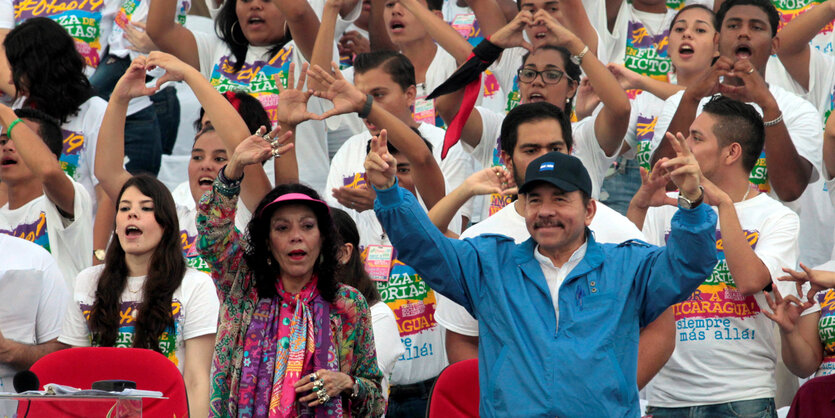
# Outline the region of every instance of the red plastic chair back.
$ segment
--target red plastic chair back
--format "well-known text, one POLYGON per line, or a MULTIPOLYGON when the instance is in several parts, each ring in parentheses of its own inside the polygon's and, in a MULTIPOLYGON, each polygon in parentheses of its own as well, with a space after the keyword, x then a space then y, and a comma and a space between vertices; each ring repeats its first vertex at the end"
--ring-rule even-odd
POLYGON ((479 386, 478 359, 470 359, 451 364, 441 372, 433 387, 427 410, 427 417, 432 418, 478 417, 479 405, 479 386))
MULTIPOLYGON (((152 350, 134 348, 84 347, 61 350, 45 356, 39 360, 29 369, 38 376, 41 391, 45 384, 54 383, 89 390, 94 382, 102 380, 127 380, 136 382, 137 389, 159 391, 169 399, 143 399, 143 417, 188 417, 188 406, 184 380, 179 370, 168 358, 152 350)), ((74 401, 56 402, 34 401, 29 405, 28 417, 105 417, 113 404, 98 402, 74 401)), ((18 407, 18 417, 25 417, 28 402, 20 401, 18 407)))

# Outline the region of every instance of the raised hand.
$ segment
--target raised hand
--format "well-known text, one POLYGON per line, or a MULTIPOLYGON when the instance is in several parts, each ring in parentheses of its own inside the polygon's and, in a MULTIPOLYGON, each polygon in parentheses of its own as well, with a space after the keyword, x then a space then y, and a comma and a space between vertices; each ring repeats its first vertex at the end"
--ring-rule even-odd
POLYGON ((329 100, 333 103, 334 108, 324 113, 321 117, 324 118, 337 115, 361 111, 366 101, 366 95, 345 79, 338 67, 337 64, 332 62, 333 75, 332 75, 317 65, 314 65, 309 72, 310 77, 314 79, 327 90, 313 92, 313 95, 324 99, 329 100))
POLYGON ((136 97, 153 95, 157 90, 155 87, 146 87, 145 81, 146 73, 146 56, 139 56, 132 61, 129 67, 117 83, 110 97, 119 100, 129 100, 136 97))
POLYGON ((127 49, 146 54, 159 49, 157 47, 147 34, 145 29, 146 27, 144 22, 136 22, 130 21, 126 27, 123 36, 130 44, 127 49))
POLYGON ((819 270, 812 270, 802 263, 800 263, 801 271, 797 271, 784 267, 782 270, 789 275, 779 277, 778 280, 783 281, 791 281, 795 282, 798 290, 798 294, 802 294, 801 288, 803 284, 810 283, 810 288, 807 293, 807 303, 812 302, 815 295, 819 292, 823 290, 835 287, 835 272, 819 270))
POLYGON ((704 72, 700 78, 694 83, 689 85, 685 91, 684 95, 696 101, 700 101, 702 98, 711 96, 721 91, 720 81, 720 77, 732 75, 733 63, 730 58, 724 57, 720 57, 713 65, 709 71, 704 72))
POLYGON ((517 186, 514 181, 512 174, 502 167, 497 166, 483 169, 476 172, 467 178, 464 182, 472 196, 481 195, 499 194, 504 195, 513 195, 518 193, 517 186))
POLYGON ((150 71, 158 67, 165 70, 165 74, 158 78, 156 85, 158 88, 165 83, 171 81, 181 81, 185 79, 185 74, 189 71, 194 71, 193 67, 172 55, 157 51, 153 51, 148 56, 146 63, 146 69, 150 71))
POLYGON ((705 202, 710 205, 714 206, 718 206, 723 203, 728 203, 733 204, 733 201, 727 193, 721 189, 708 179, 704 178, 702 180, 702 185, 704 189, 705 195, 705 202))
POLYGON ((284 88, 277 74, 275 76, 275 82, 279 92, 277 108, 277 120, 279 125, 292 129, 299 124, 308 120, 322 120, 323 116, 307 111, 307 103, 313 92, 303 90, 307 78, 308 70, 308 64, 303 64, 299 79, 294 88, 291 83, 294 79, 295 63, 291 63, 289 68, 287 82, 288 86, 284 88))
POLYGON ((490 42, 501 48, 522 47, 532 53, 533 48, 531 44, 525 40, 524 35, 525 27, 534 25, 533 15, 530 11, 522 10, 508 23, 503 27, 494 33, 490 38, 490 42))
POLYGON ((661 165, 663 161, 658 161, 653 168, 652 172, 648 172, 645 168, 640 167, 641 183, 640 187, 633 197, 632 202, 641 208, 657 207, 667 205, 676 206, 677 200, 671 197, 666 194, 666 185, 671 179, 661 165))
POLYGON ((624 90, 635 89, 639 89, 641 84, 641 75, 625 67, 625 65, 617 63, 608 63, 607 68, 615 77, 624 90))
POLYGON ((259 164, 272 157, 279 158, 281 154, 290 150, 295 144, 287 143, 293 132, 289 130, 279 137, 276 137, 281 129, 277 128, 268 134, 263 133, 267 131, 262 125, 256 133, 248 137, 237 146, 232 157, 236 164, 242 167, 253 164, 259 164))
POLYGON ((387 145, 387 132, 384 128, 377 137, 372 138, 371 147, 364 164, 366 172, 366 181, 381 190, 390 188, 395 183, 396 159, 389 153, 387 145))
POLYGON ((700 188, 702 177, 699 165, 689 148, 683 135, 679 132, 674 137, 670 132, 666 132, 666 138, 671 144, 676 153, 676 157, 672 159, 662 158, 660 161, 662 170, 663 168, 678 188, 682 196, 692 201, 696 200, 701 196, 701 192, 700 188))
POLYGON ((754 67, 752 63, 747 59, 741 59, 733 64, 732 70, 728 75, 736 78, 741 81, 741 85, 731 85, 723 83, 719 85, 722 94, 736 100, 744 102, 752 102, 762 106, 766 103, 775 101, 769 89, 767 84, 761 75, 754 67))
POLYGON ((547 11, 544 9, 540 9, 533 15, 534 25, 543 25, 548 29, 549 35, 546 35, 547 43, 568 48, 571 43, 583 43, 576 35, 570 31, 559 21, 547 11))
POLYGON ((364 37, 357 31, 346 31, 339 40, 340 53, 357 54, 371 52, 369 39, 364 37))
POLYGON ((797 297, 793 295, 782 297, 777 286, 773 286, 773 299, 768 291, 764 291, 764 295, 769 307, 772 311, 771 313, 766 310, 761 311, 767 317, 776 323, 786 333, 794 332, 802 312, 812 304, 801 303, 797 297))
POLYGON ((364 185, 357 187, 342 187, 332 189, 333 196, 339 203, 345 207, 350 208, 358 212, 361 212, 372 209, 376 195, 375 191, 370 187, 366 185, 364 185))

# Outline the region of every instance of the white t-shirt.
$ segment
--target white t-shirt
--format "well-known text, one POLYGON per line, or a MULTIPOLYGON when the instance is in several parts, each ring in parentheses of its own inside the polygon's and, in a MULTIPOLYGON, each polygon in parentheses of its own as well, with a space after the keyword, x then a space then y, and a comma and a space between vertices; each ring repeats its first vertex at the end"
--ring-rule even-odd
MULTIPOLYGON (((197 211, 196 206, 189 193, 189 197, 185 204, 175 199, 179 225, 181 247, 188 267, 193 268, 201 272, 211 275, 211 266, 203 260, 196 247, 196 243, 198 236, 196 225, 196 219, 197 211)), ((247 224, 251 218, 251 214, 246 208, 244 204, 239 200, 236 212, 235 225, 238 231, 245 232, 247 224)))
MULTIPOLYGON (((183 372, 185 349, 185 341, 200 336, 216 333, 219 307, 219 302, 214 284, 209 276, 192 269, 187 269, 180 286, 174 292, 172 298, 172 310, 175 326, 161 335, 159 340, 161 352, 183 372)), ((89 314, 94 302, 98 280, 104 266, 100 265, 86 269, 78 275, 71 303, 68 307, 59 341, 72 346, 92 346, 92 335, 88 324, 89 314)), ((115 347, 131 347, 133 342, 135 322, 143 296, 143 287, 147 276, 128 277, 125 289, 120 298, 119 313, 121 320, 115 347)))
MULTIPOLYGON (((595 203, 597 210, 589 227, 598 243, 619 243, 634 239, 644 240, 644 236, 630 220, 599 201, 595 203)), ((503 234, 513 239, 518 244, 530 238, 524 217, 517 212, 515 204, 506 206, 485 220, 469 228, 461 235, 461 239, 472 238, 486 233, 503 234)), ((440 294, 437 294, 438 304, 435 319, 445 328, 456 333, 469 336, 479 336, 478 322, 466 309, 440 294)))
MULTIPOLYGON (((813 105, 806 100, 775 85, 770 85, 769 89, 783 115, 783 120, 799 155, 811 163, 813 168, 809 183, 813 183, 819 178, 822 155, 822 127, 819 114, 813 105)), ((684 92, 680 91, 668 98, 665 102, 663 111, 657 122, 652 144, 652 153, 656 149, 662 140, 677 109, 684 92)), ((765 148, 750 175, 750 181, 758 186, 761 192, 771 193, 765 157, 765 148)), ((696 116, 700 114, 704 105, 710 98, 705 97, 701 100, 696 116)), ((761 114, 761 109, 755 103, 749 103, 761 114)), ((789 202, 788 206, 798 211, 794 204, 789 202)), ((772 197, 777 197, 772 193, 772 197)))
MULTIPOLYGON (((3 303, 0 303, 0 331, 6 339, 32 345, 42 344, 56 338, 60 335, 62 319, 65 312, 69 294, 61 273, 54 259, 43 249, 27 241, 7 236, 0 235, 0 295, 4 296, 3 303)), ((20 371, 7 364, 0 363, 0 392, 14 392, 13 376, 20 371)), ((14 416, 17 405, 17 401, 0 401, 0 416, 14 416)))
POLYGON ((623 64, 630 70, 664 81, 669 81, 669 75, 672 71, 672 63, 668 54, 669 36, 669 28, 676 11, 669 9, 664 13, 649 13, 636 10, 630 2, 624 1, 619 9, 612 31, 609 33, 606 11, 606 3, 602 0, 582 0, 590 21, 598 34, 598 57, 602 63, 614 62, 623 64))
POLYGON ((443 126, 443 123, 435 111, 434 100, 426 100, 426 97, 437 87, 442 83, 456 70, 457 66, 455 59, 445 50, 441 47, 437 45, 435 56, 426 71, 424 83, 416 83, 416 98, 414 108, 414 119, 419 122, 426 123, 438 126, 443 126))
POLYGON ((651 150, 651 146, 655 131, 656 124, 663 110, 665 101, 646 91, 641 91, 635 98, 631 100, 632 104, 629 123, 626 135, 624 139, 625 143, 629 145, 630 149, 626 155, 629 158, 635 158, 640 165, 650 171, 651 150))
MULTIPOLYGON (((298 79, 304 58, 294 42, 289 42, 274 56, 270 55, 268 47, 250 47, 247 52, 246 61, 240 71, 232 73, 235 57, 223 41, 213 34, 194 33, 197 44, 201 72, 220 93, 230 90, 246 91, 261 102, 274 126, 277 122, 277 109, 278 91, 275 78, 279 77, 286 86, 290 63, 296 63, 295 77, 298 79)), ((298 125, 295 132, 297 140, 295 150, 300 169, 299 174, 300 182, 311 187, 321 194, 324 190, 325 181, 328 173, 329 157, 326 136, 327 129, 323 121, 310 120, 298 125)), ((312 96, 308 104, 308 111, 319 114, 326 110, 324 100, 312 96)), ((268 163, 264 168, 270 178, 274 177, 274 166, 268 163)))
MULTIPOLYGON (((578 122, 572 123, 572 131, 573 145, 570 153, 580 159, 587 169, 592 181, 592 197, 596 199, 599 195, 601 186, 608 169, 617 157, 619 151, 608 157, 598 144, 594 130, 594 124, 603 106, 599 106, 592 115, 578 122)), ((476 147, 472 147, 462 141, 460 143, 465 151, 470 152, 479 164, 483 167, 503 166, 500 156, 501 146, 500 131, 506 114, 494 112, 484 107, 476 107, 475 111, 480 113, 482 120, 482 135, 476 147)), ((481 219, 485 219, 510 203, 509 196, 491 195, 489 201, 485 206, 481 219)))
MULTIPOLYGON (((140 22, 145 23, 147 18, 151 0, 124 0, 119 7, 115 17, 115 21, 108 39, 110 49, 108 53, 122 58, 130 56, 131 60, 141 54, 135 51, 128 49, 131 45, 129 41, 125 38, 125 30, 130 22, 140 22)), ((191 2, 188 0, 178 0, 175 18, 175 22, 180 25, 185 25, 187 15, 191 7, 191 2)))
MULTIPOLYGON (((375 282, 382 299, 394 313, 405 352, 398 359, 393 369, 390 382, 394 385, 412 384, 436 377, 447 364, 443 331, 434 318, 437 293, 430 289, 414 269, 398 260, 396 250, 392 249, 392 260, 388 280, 375 282)), ((361 212, 342 206, 333 196, 330 189, 341 187, 357 187, 365 184, 363 164, 367 155, 366 148, 371 135, 367 131, 348 139, 334 156, 329 175, 325 200, 329 205, 346 211, 354 220, 360 234, 360 244, 363 260, 367 255, 370 245, 390 248, 391 244, 372 209, 361 212)), ((426 139, 432 142, 432 132, 443 131, 429 124, 421 124, 419 130, 426 139)), ((455 161, 454 152, 463 152, 457 146, 452 148, 441 166, 443 172, 445 164, 451 164, 455 161)), ((460 216, 455 216, 449 230, 460 231, 460 216)), ((469 167, 463 163, 459 160, 457 167, 469 167)), ((447 190, 453 187, 447 179, 447 190)), ((433 143, 433 148, 438 149, 433 143)))
POLYGON ((92 213, 92 204, 89 195, 79 183, 73 182, 74 191, 73 220, 64 217, 53 202, 44 194, 14 210, 9 209, 8 203, 0 208, 0 234, 23 238, 48 250, 56 260, 64 278, 68 289, 72 289, 74 279, 78 273, 92 264, 93 244, 93 230, 92 219, 88 214, 92 213))
POLYGON ((389 391, 389 382, 396 362, 399 357, 404 354, 405 349, 400 339, 400 335, 394 313, 385 302, 379 301, 370 307, 372 319, 372 323, 378 366, 383 374, 383 378, 381 383, 382 393, 385 399, 388 399, 389 391))
MULTIPOLYGON (((676 348, 671 358, 653 380, 648 399, 651 406, 678 407, 775 397, 774 371, 777 355, 774 340, 774 323, 761 312, 769 308, 762 291, 745 297, 736 288, 721 247, 721 232, 717 223, 717 256, 719 260, 711 276, 685 301, 673 306, 676 323, 676 348)), ((782 267, 793 267, 797 264, 799 223, 797 215, 777 201, 762 193, 752 198, 734 204, 742 228, 756 254, 767 268, 773 280, 783 275, 782 267)), ((678 208, 670 206, 648 209, 643 230, 649 242, 656 245, 664 245, 671 229, 670 221, 678 208)), ((797 294, 792 283, 776 282, 782 295, 797 294)))
POLYGON ((35 17, 48 17, 63 26, 74 40, 76 48, 88 65, 86 72, 89 77, 98 65, 102 55, 108 44, 109 36, 113 26, 114 18, 120 6, 121 0, 80 1, 72 0, 54 0, 40 2, 27 0, 1 0, 0 5, 0 29, 11 29, 29 19, 35 17))

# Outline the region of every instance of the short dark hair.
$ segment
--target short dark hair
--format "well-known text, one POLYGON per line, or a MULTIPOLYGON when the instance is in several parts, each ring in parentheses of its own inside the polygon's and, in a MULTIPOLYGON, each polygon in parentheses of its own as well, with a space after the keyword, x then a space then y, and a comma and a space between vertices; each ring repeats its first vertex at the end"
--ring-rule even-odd
POLYGON ((359 234, 355 221, 344 211, 337 208, 331 208, 331 213, 335 227, 341 238, 343 244, 349 243, 353 245, 353 249, 349 259, 339 271, 337 275, 340 282, 355 288, 364 296, 369 305, 373 305, 382 299, 375 285, 371 280, 364 267, 361 257, 359 243, 359 234))
POLYGON ((556 120, 561 126, 564 140, 568 149, 572 149, 573 143, 571 123, 566 113, 556 106, 547 102, 538 102, 534 103, 520 104, 509 112, 504 119, 500 131, 500 142, 501 150, 505 152, 508 156, 512 157, 516 145, 518 141, 518 128, 521 124, 550 119, 556 120))
POLYGON ((443 6, 444 0, 426 0, 427 6, 427 7, 430 11, 441 10, 443 6))
POLYGON ((718 29, 720 32, 726 14, 733 6, 743 6, 748 5, 757 7, 763 10, 766 14, 771 27, 772 37, 774 37, 777 33, 780 21, 780 14, 770 0, 725 0, 716 13, 716 19, 718 23, 718 29))
POLYGON ((716 14, 713 10, 709 8, 702 4, 690 4, 678 10, 674 17, 671 21, 669 28, 670 32, 681 14, 686 11, 694 9, 700 9, 705 11, 709 13, 711 17, 711 23, 713 27, 717 32, 720 30, 719 25, 716 14))
POLYGON ((762 118, 753 106, 718 94, 705 104, 703 111, 712 115, 717 121, 712 130, 722 148, 735 142, 740 144, 742 151, 742 164, 746 171, 752 170, 760 156, 764 145, 765 132, 762 118))
POLYGON ((61 130, 59 121, 43 112, 36 109, 26 108, 15 109, 15 115, 22 119, 27 119, 36 122, 38 125, 37 134, 43 141, 54 155, 59 159, 63 150, 63 135, 61 130))
MULTIPOLYGON (((273 257, 269 248, 270 236, 270 222, 274 213, 281 205, 271 203, 280 196, 290 193, 301 193, 317 200, 322 200, 316 191, 305 185, 295 183, 278 185, 263 198, 257 206, 247 227, 244 259, 252 272, 255 279, 255 286, 259 298, 271 298, 278 295, 275 284, 276 278, 280 276, 281 267, 273 257)), ((324 299, 331 303, 335 301, 339 284, 336 277, 339 268, 338 257, 340 238, 335 229, 333 221, 329 211, 319 210, 308 204, 314 210, 321 238, 320 257, 314 266, 313 273, 318 277, 317 288, 324 299)), ((297 203, 306 205, 302 200, 297 203)))
POLYGON ((415 70, 413 65, 409 59, 404 55, 399 52, 384 50, 358 54, 354 59, 353 64, 355 74, 362 74, 373 69, 379 68, 392 77, 393 81, 399 85, 404 91, 410 87, 416 85, 415 70))
MULTIPOLYGON (((565 47, 546 44, 537 48, 534 53, 543 50, 551 50, 559 53, 563 61, 563 67, 569 83, 579 83, 582 72, 581 68, 570 59, 572 55, 565 47)), ((522 65, 523 67, 526 63, 532 52, 528 52, 523 57, 522 65)), ((574 97, 571 97, 567 103, 566 108, 571 109, 573 106, 573 101, 574 97)))

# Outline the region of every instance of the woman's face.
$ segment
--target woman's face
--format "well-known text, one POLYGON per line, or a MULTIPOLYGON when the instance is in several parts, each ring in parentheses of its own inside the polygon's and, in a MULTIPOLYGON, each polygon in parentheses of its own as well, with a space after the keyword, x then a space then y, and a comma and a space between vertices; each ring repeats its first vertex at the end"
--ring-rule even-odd
POLYGON ((276 210, 270 219, 270 229, 269 242, 272 255, 279 265, 284 279, 306 279, 310 277, 321 250, 322 240, 316 216, 312 209, 305 205, 291 203, 283 206, 276 210))
POLYGON ((549 49, 538 49, 531 53, 522 68, 539 71, 556 70, 563 72, 562 76, 557 83, 545 83, 543 74, 539 74, 530 83, 519 82, 519 90, 522 103, 530 103, 546 101, 564 110, 566 103, 566 99, 573 97, 576 90, 576 83, 570 80, 565 71, 565 63, 561 54, 557 51, 549 49))
POLYGON ((163 234, 163 227, 157 222, 154 212, 155 204, 151 198, 145 195, 134 185, 126 189, 120 198, 117 208, 115 231, 120 243, 126 254, 137 256, 148 255, 154 251, 160 242, 163 234))
POLYGON ((718 33, 711 23, 713 18, 708 11, 698 8, 693 8, 679 14, 674 22, 669 35, 669 48, 671 60, 676 69, 677 73, 693 74, 703 71, 710 66, 713 58, 718 55, 718 33))
POLYGON ((275 44, 285 36, 285 32, 286 20, 274 2, 269 0, 237 0, 236 7, 236 13, 240 27, 249 44, 255 46, 267 46, 275 44))
POLYGON ((223 143, 218 134, 214 131, 209 131, 200 135, 195 142, 191 151, 191 156, 188 166, 189 185, 192 196, 196 203, 206 191, 210 190, 219 170, 227 163, 228 159, 227 151, 223 143))

